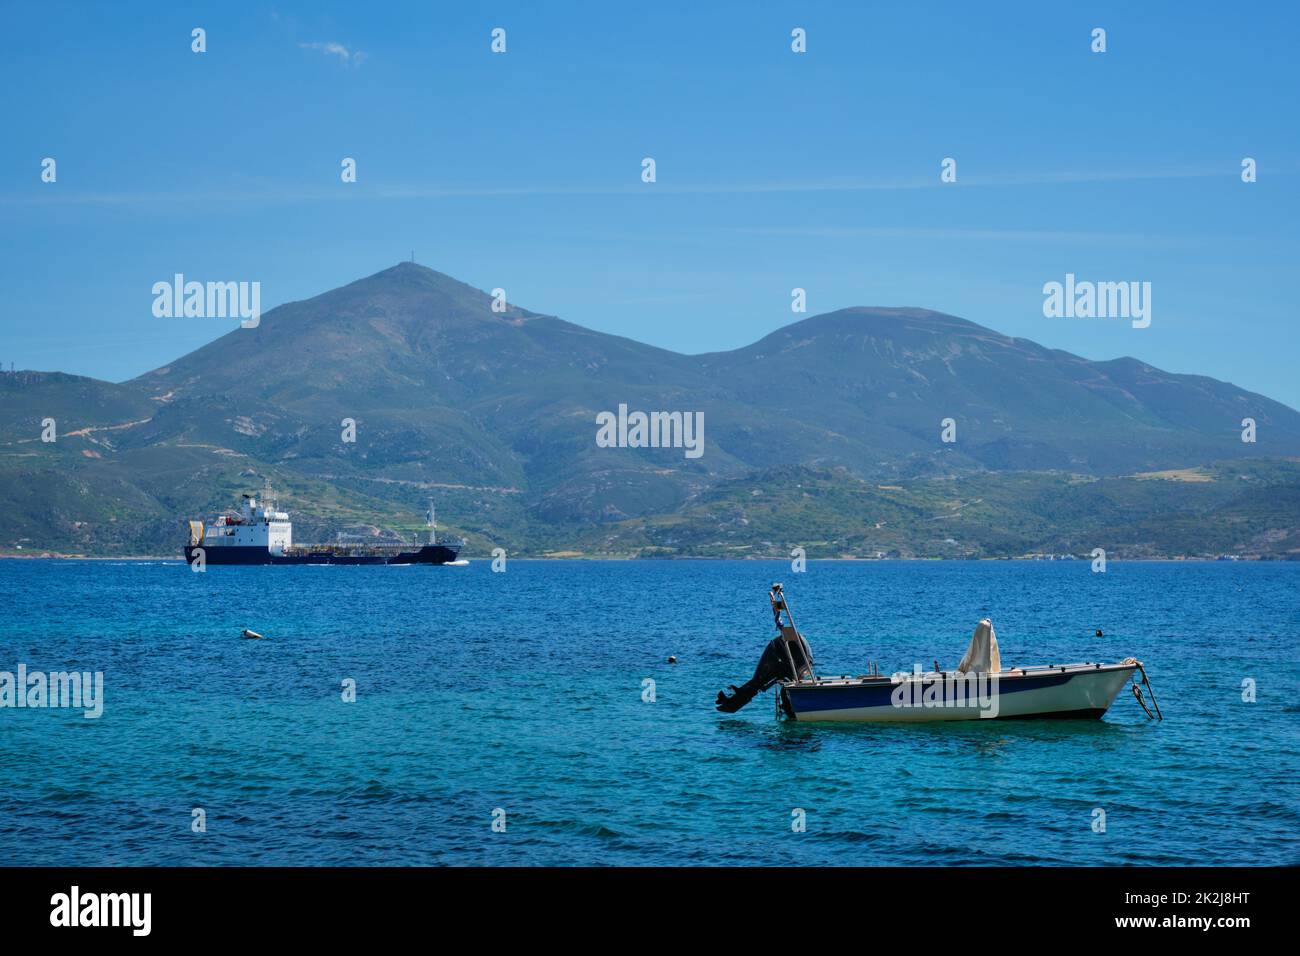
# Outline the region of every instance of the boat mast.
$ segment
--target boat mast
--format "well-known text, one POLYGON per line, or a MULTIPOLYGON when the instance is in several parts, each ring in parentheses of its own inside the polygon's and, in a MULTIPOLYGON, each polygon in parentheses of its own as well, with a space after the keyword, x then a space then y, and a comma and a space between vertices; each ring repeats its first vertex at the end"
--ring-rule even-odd
POLYGON ((430 529, 429 534, 429 544, 432 545, 436 544, 436 512, 432 501, 430 499, 426 516, 426 521, 430 529))

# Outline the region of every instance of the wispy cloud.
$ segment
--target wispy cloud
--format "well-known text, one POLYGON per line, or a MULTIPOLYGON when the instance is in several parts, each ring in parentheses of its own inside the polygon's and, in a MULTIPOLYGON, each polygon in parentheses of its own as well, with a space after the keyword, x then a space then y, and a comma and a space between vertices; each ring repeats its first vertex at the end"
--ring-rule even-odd
MULTIPOLYGON (((960 185, 941 185, 937 176, 924 179, 867 181, 849 180, 659 184, 649 188, 643 184, 603 184, 467 186, 463 185, 403 185, 341 189, 303 189, 297 185, 267 185, 262 188, 170 193, 51 193, 41 188, 28 195, 0 195, 0 205, 15 205, 210 202, 397 201, 451 198, 577 197, 672 195, 705 195, 855 192, 1027 187, 1048 188, 1090 183, 1159 180, 1171 181, 1223 178, 1224 169, 1207 167, 1155 170, 1038 173, 967 179, 960 185)), ((1040 235, 1024 233, 1013 238, 1036 239, 1040 235)), ((362 53, 350 54, 353 65, 362 53)))
POLYGON ((1050 230, 899 227, 784 226, 755 226, 751 227, 724 227, 720 231, 733 234, 773 238, 880 239, 1005 241, 1090 243, 1132 242, 1143 243, 1159 240, 1177 244, 1190 244, 1202 242, 1211 237, 1188 234, 1094 232, 1050 230))
POLYGON ((323 42, 299 43, 300 48, 315 50, 329 56, 337 56, 345 66, 360 67, 367 58, 367 54, 362 51, 350 51, 341 43, 331 41, 323 42))

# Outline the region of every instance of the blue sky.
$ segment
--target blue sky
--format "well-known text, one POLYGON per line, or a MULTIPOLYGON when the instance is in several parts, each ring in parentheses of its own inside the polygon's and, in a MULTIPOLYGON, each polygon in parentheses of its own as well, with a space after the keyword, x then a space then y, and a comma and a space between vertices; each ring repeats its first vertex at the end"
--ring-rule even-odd
POLYGON ((5 243, 0 362, 122 380, 163 364, 234 327, 221 319, 155 319, 150 286, 181 271, 190 279, 261 281, 263 309, 325 291, 410 257, 481 288, 504 287, 512 303, 686 353, 740 347, 792 321, 790 289, 807 288, 809 315, 853 305, 912 305, 938 309, 1093 359, 1132 355, 1168 370, 1209 374, 1300 407, 1295 294, 1300 157, 1294 41, 1300 18, 1291 4, 1079 3, 968 4, 656 3, 644 4, 155 4, 6 3, 0 9, 5 124, 0 159, 0 227, 5 243), (1085 280, 1152 282, 1152 326, 1139 330, 1123 320, 1044 318, 1042 285, 1070 272, 1085 280), (340 182, 342 157, 358 160, 358 183, 340 182), (507 54, 489 52, 492 28, 507 29, 507 54), (957 183, 939 182, 942 158, 957 159, 957 183), (792 28, 807 29, 808 53, 790 52, 792 28), (1257 159, 1258 183, 1241 183, 1240 161, 1257 159), (207 29, 207 53, 191 53, 190 30, 207 29), (1092 28, 1107 29, 1107 53, 1090 52, 1092 28), (40 161, 57 159, 57 183, 40 182, 40 161), (640 182, 644 156, 656 158, 658 182, 640 182))

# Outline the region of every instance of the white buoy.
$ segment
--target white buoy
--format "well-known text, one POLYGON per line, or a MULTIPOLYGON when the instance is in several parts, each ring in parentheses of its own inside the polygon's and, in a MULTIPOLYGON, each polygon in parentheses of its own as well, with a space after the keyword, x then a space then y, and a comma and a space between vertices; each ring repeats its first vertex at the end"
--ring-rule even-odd
POLYGON ((245 639, 262 639, 262 635, 254 631, 245 628, 242 632, 242 637, 245 639))

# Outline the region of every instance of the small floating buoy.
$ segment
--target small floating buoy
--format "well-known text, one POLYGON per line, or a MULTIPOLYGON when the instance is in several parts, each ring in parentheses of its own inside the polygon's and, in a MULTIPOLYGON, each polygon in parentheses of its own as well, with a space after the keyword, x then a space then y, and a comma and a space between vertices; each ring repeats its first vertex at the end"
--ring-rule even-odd
POLYGON ((262 635, 254 631, 248 629, 244 629, 241 636, 245 639, 253 639, 258 640, 262 639, 262 635))
POLYGON ((674 655, 670 655, 667 660, 667 663, 672 664, 677 664, 677 657, 674 655))
POLYGON ((1098 637, 1103 637, 1104 635, 1101 629, 1096 629, 1095 636, 1098 637))

